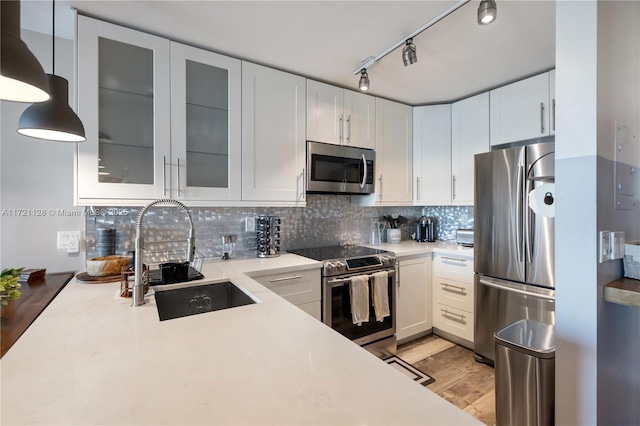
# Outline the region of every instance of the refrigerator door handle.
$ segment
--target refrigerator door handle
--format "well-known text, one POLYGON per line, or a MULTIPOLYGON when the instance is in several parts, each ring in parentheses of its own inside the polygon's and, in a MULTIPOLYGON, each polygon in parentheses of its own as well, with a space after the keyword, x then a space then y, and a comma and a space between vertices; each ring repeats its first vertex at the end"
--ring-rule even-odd
POLYGON ((532 217, 533 213, 532 209, 528 207, 528 195, 531 190, 533 185, 533 181, 529 179, 526 179, 525 190, 525 219, 525 249, 527 258, 527 262, 530 264, 533 263, 533 251, 534 239, 533 235, 534 221, 532 217))
POLYGON ((518 256, 518 262, 522 262, 523 260, 523 214, 522 210, 524 205, 524 199, 525 197, 523 193, 524 189, 524 185, 522 181, 524 176, 524 166, 519 165, 517 169, 517 182, 516 184, 519 189, 517 192, 516 205, 516 215, 517 219, 516 230, 517 252, 518 256))
POLYGON ((519 289, 508 286, 501 285, 495 282, 486 280, 484 279, 480 279, 479 283, 486 286, 523 295, 534 297, 546 300, 555 300, 555 296, 537 293, 519 289))

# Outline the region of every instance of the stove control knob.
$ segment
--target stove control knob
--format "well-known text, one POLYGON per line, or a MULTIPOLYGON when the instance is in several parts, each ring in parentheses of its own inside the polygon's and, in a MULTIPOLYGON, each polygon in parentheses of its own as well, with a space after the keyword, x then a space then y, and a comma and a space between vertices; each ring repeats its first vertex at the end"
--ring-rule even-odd
POLYGON ((334 263, 335 267, 335 272, 343 272, 347 270, 347 266, 346 262, 342 261, 339 260, 334 263))
POLYGON ((330 273, 333 273, 335 270, 335 265, 331 262, 326 262, 324 265, 325 270, 330 273))

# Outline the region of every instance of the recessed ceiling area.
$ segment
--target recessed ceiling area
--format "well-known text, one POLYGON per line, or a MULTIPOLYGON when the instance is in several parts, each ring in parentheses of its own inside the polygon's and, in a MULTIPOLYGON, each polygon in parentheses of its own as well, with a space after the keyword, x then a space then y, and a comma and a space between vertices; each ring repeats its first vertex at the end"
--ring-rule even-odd
MULTIPOLYGON (((59 2, 74 7, 81 13, 130 27, 161 35, 171 39, 337 85, 357 90, 359 76, 352 73, 365 59, 380 53, 440 13, 458 2, 454 1, 93 1, 70 0, 59 2)), ((555 1, 497 0, 498 16, 492 24, 484 26, 477 25, 478 1, 471 1, 413 39, 417 52, 418 62, 407 67, 403 66, 401 46, 369 69, 370 94, 414 105, 449 102, 553 68, 555 64, 555 1)))

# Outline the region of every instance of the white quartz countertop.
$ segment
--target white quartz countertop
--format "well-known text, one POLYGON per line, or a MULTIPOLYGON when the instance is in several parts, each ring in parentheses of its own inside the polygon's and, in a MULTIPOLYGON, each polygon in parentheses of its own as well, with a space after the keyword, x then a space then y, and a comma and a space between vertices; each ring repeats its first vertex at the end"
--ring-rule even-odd
POLYGON ((393 252, 399 257, 433 253, 447 254, 472 259, 474 255, 474 248, 463 247, 453 242, 438 241, 430 243, 424 242, 417 242, 413 240, 409 240, 394 244, 388 243, 384 243, 375 246, 371 245, 367 245, 368 247, 377 248, 393 252))
POLYGON ((442 425, 480 424, 478 421, 300 310, 247 276, 321 267, 320 263, 290 254, 285 254, 277 258, 219 261, 203 265, 205 281, 230 280, 253 295, 261 303, 160 322, 152 291, 145 297, 146 305, 130 308, 130 299, 119 298, 119 283, 82 284, 72 280, 0 361, 1 373, 1 424, 92 424, 113 425, 136 424, 216 424, 285 425, 315 424, 330 425, 379 424, 391 425, 424 424, 442 425))

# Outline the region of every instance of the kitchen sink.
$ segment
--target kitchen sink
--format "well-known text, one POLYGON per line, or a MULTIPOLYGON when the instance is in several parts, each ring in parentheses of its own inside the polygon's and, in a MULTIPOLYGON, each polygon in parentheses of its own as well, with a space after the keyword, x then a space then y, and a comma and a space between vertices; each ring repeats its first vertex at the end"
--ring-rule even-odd
POLYGON ((173 289, 165 290, 156 289, 155 295, 156 303, 159 315, 161 321, 225 309, 257 303, 249 295, 231 282, 227 281, 210 284, 191 286, 173 289))

